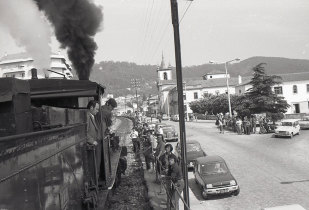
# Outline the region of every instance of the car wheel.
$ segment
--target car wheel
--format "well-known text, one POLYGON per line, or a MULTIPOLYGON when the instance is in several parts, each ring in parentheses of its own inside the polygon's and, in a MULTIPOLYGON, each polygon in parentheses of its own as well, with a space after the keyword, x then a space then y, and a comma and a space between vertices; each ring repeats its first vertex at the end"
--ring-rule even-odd
POLYGON ((240 188, 238 186, 238 189, 234 192, 234 196, 238 196, 240 192, 240 188))
POLYGON ((201 193, 201 194, 203 198, 203 199, 207 200, 208 198, 208 196, 203 187, 201 193))
POLYGON ((299 135, 300 135, 300 131, 296 134, 299 135))

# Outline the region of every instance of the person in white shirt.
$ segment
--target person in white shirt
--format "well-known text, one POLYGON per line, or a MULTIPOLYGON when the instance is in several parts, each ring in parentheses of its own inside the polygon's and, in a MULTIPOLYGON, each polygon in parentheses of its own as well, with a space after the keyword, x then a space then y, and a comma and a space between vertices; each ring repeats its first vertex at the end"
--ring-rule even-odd
POLYGON ((140 144, 137 130, 134 128, 133 128, 131 133, 130 136, 132 140, 133 144, 133 151, 135 152, 139 152, 140 148, 140 144))

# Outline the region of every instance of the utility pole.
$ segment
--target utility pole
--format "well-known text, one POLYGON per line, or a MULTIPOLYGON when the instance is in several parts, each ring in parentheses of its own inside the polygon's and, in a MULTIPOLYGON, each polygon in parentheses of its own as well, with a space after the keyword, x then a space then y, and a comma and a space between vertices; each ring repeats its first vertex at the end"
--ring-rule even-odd
POLYGON ((125 98, 125 113, 127 113, 126 108, 126 95, 125 98))
POLYGON ((132 88, 135 88, 136 96, 137 110, 138 113, 139 111, 138 106, 139 102, 138 104, 137 90, 140 86, 140 82, 139 79, 133 78, 135 79, 131 79, 131 84, 132 88))
POLYGON ((184 111, 183 88, 182 70, 181 57, 180 37, 179 32, 179 26, 178 7, 177 0, 170 0, 171 6, 172 22, 174 30, 174 41, 175 49, 176 71, 177 82, 178 98, 179 121, 180 132, 181 152, 182 162, 182 166, 184 181, 184 201, 185 201, 187 205, 183 205, 185 210, 189 210, 190 206, 189 199, 188 176, 187 162, 186 151, 186 134, 185 130, 184 111))

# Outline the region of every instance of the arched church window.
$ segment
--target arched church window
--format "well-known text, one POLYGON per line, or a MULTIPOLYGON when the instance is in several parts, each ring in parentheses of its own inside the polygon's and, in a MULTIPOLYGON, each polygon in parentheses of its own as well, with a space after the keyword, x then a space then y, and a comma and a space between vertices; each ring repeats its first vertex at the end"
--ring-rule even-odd
POLYGON ((163 75, 165 81, 166 79, 167 81, 167 73, 165 71, 163 75))

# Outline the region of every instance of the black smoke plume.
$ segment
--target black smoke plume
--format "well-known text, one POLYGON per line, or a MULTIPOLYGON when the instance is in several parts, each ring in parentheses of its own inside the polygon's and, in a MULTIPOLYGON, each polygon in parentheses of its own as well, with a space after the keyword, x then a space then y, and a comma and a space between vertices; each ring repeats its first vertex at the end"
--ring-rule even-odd
POLYGON ((102 9, 88 0, 34 0, 37 4, 40 10, 44 11, 47 17, 54 27, 57 40, 60 42, 62 48, 67 48, 68 56, 74 67, 80 80, 88 80, 94 63, 94 57, 97 46, 94 40, 94 36, 99 29, 103 18, 102 9))

